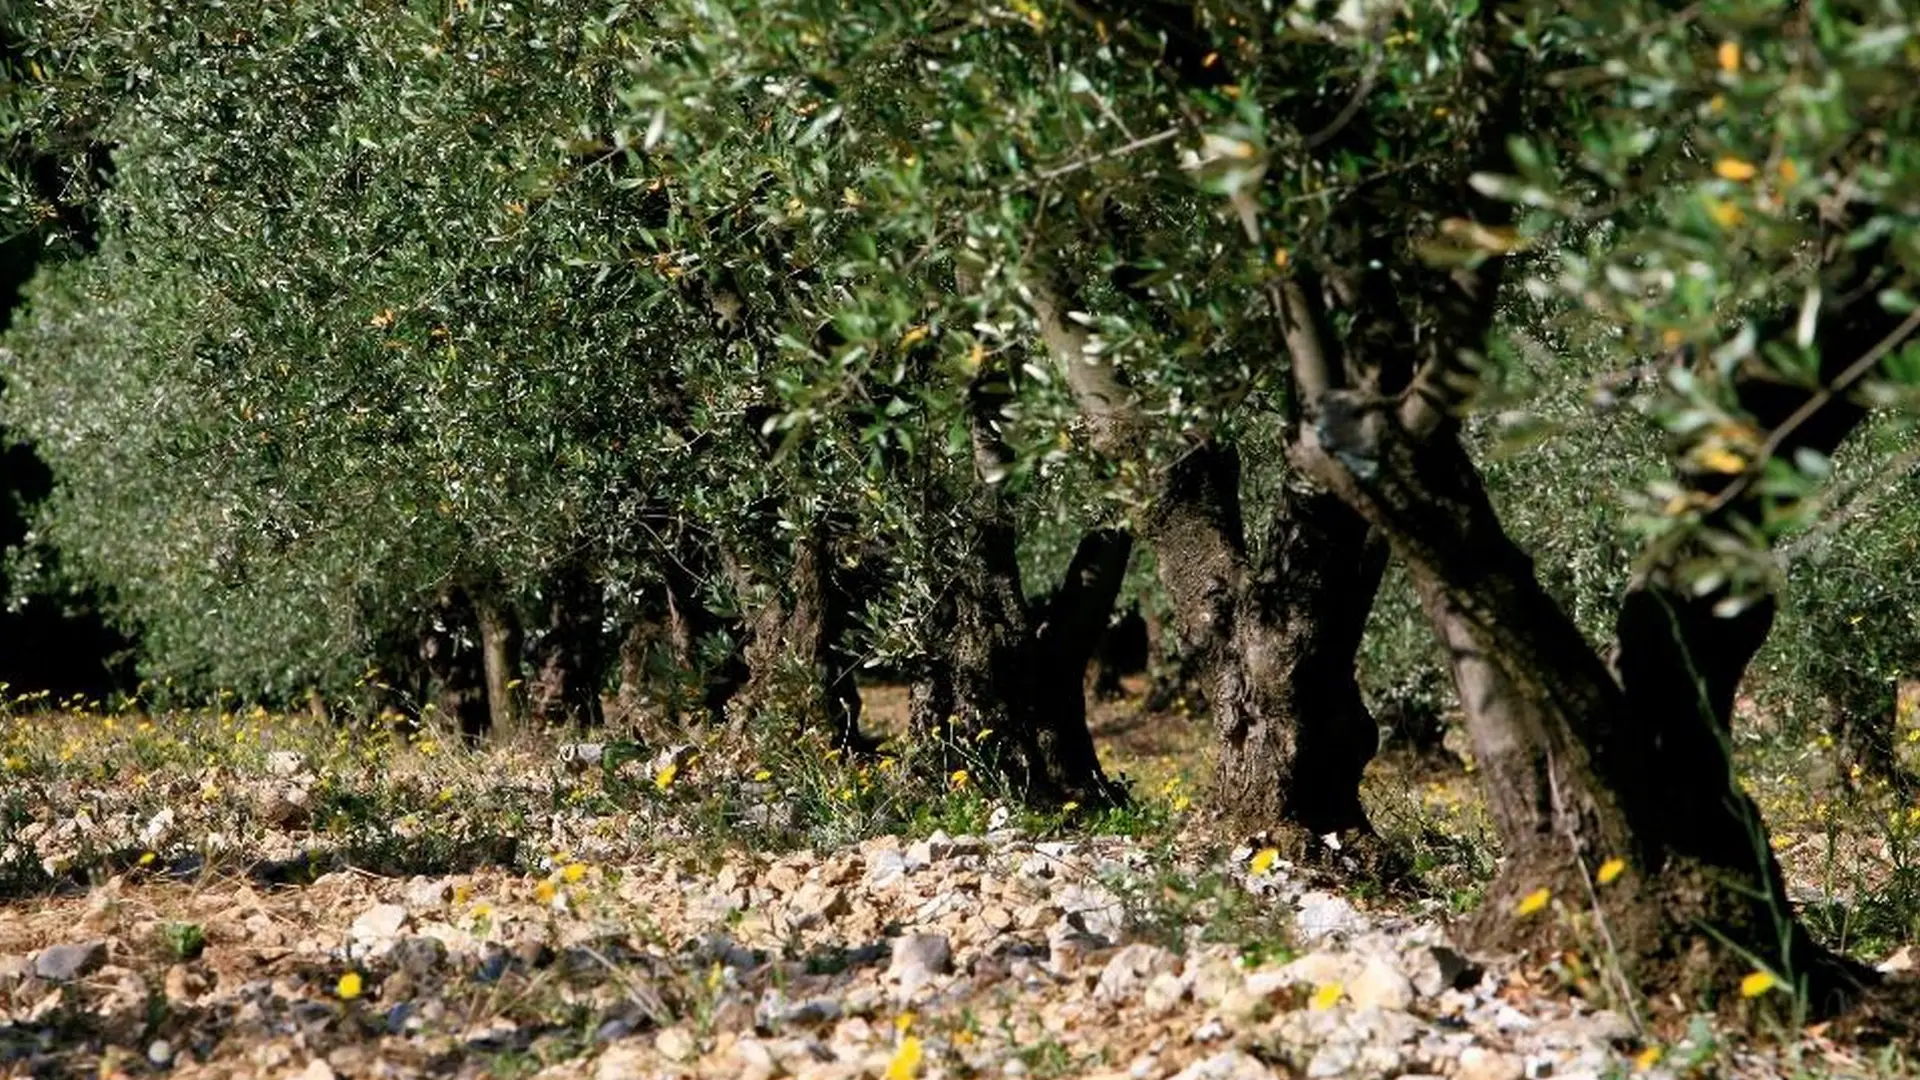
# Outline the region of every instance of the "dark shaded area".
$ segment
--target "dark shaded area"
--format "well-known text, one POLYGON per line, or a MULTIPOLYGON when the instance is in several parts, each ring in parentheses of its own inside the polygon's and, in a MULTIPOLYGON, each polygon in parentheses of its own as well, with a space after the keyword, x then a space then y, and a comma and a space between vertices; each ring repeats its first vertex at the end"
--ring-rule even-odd
POLYGON ((1092 690, 1098 700, 1117 700, 1125 695, 1121 680, 1126 676, 1147 673, 1151 653, 1151 643, 1148 625, 1136 601, 1109 623, 1097 647, 1094 662, 1097 667, 1092 690))
MULTIPOLYGON (((30 595, 0 611, 0 682, 7 682, 10 695, 45 690, 58 697, 78 694, 97 697, 131 689, 133 678, 129 641, 102 621, 96 599, 84 593, 73 596, 30 595)), ((0 427, 0 547, 9 556, 26 539, 31 505, 50 494, 52 475, 28 446, 16 444, 8 431, 0 427)), ((21 292, 34 273, 44 250, 44 238, 36 232, 26 232, 0 240, 0 331, 10 325, 22 298, 21 292)), ((12 599, 14 585, 4 562, 0 562, 0 599, 12 599)), ((59 182, 51 168, 33 168, 35 184, 59 182)), ((21 161, 22 151, 10 147, 6 166, 13 169, 21 161)))

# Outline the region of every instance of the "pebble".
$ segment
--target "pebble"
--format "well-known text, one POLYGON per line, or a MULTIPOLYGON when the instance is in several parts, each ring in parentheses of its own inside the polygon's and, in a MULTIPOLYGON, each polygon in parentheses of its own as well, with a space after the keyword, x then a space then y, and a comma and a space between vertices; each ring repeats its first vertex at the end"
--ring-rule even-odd
POLYGON ((34 973, 40 978, 53 982, 64 982, 90 975, 105 964, 108 954, 108 943, 104 940, 92 940, 84 942, 57 944, 41 950, 34 959, 34 973))
POLYGON ((1128 1002, 1140 996, 1154 976, 1178 972, 1181 959, 1165 948, 1149 944, 1134 944, 1126 946, 1113 955, 1102 970, 1094 991, 1095 1000, 1111 1003, 1128 1002))
POLYGON ((391 941, 405 924, 408 916, 407 909, 399 904, 383 903, 372 906, 351 922, 349 933, 353 938, 364 943, 377 944, 391 941))
POLYGON ((887 972, 888 977, 897 984, 899 997, 906 1000, 937 976, 946 974, 952 970, 952 947, 948 937, 940 934, 908 934, 894 940, 887 972))
POLYGON ((1377 1008, 1391 1010, 1405 1010, 1412 1004, 1415 996, 1412 983, 1404 974, 1380 957, 1371 957, 1366 961, 1358 974, 1345 984, 1348 995, 1356 1008, 1377 1008))
POLYGON ((1370 926, 1368 919, 1344 899, 1328 892, 1310 891, 1299 897, 1296 929, 1302 940, 1310 944, 1315 944, 1332 937, 1364 933, 1370 926))

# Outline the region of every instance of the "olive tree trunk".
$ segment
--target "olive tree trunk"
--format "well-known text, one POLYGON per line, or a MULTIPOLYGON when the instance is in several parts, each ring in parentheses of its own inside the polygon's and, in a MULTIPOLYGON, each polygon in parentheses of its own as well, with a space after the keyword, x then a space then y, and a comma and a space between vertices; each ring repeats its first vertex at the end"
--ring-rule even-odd
POLYGON ((520 670, 522 638, 519 620, 511 605, 494 590, 488 590, 476 598, 474 606, 479 629, 491 737, 497 740, 509 736, 515 729, 518 713, 514 692, 520 670))
MULTIPOLYGON (((1605 948, 1640 989, 1721 995, 1756 963, 1808 990, 1815 1010, 1826 1011, 1858 995, 1868 973, 1821 948, 1797 920, 1761 814, 1737 781, 1729 736, 1737 687, 1770 628, 1775 608, 1769 596, 1735 596, 1729 583, 1701 591, 1684 572, 1712 541, 1682 537, 1644 565, 1621 600, 1610 667, 1540 584, 1530 559, 1508 538, 1440 399, 1409 395, 1394 406, 1359 392, 1311 386, 1311 413, 1297 451, 1300 462, 1384 533, 1407 564, 1438 636, 1447 647, 1506 860, 1474 929, 1483 944, 1566 946, 1568 928, 1605 948), (1517 918, 1515 903, 1542 888, 1561 898, 1561 918, 1517 918), (1603 889, 1593 883, 1597 867, 1617 857, 1630 869, 1603 889)), ((1870 291, 1835 287, 1827 295, 1867 298, 1824 311, 1818 344, 1828 366, 1822 388, 1789 385, 1748 370, 1735 375, 1734 392, 1776 456, 1833 451, 1862 415, 1837 385, 1915 328, 1880 311, 1870 291)), ((1682 477, 1701 497, 1704 529, 1737 534, 1756 527, 1767 507, 1751 471, 1732 476, 1694 471, 1682 477)), ((1830 284, 1841 286, 1862 271, 1841 269, 1830 284)))
POLYGON ((860 732, 862 701, 855 676, 858 664, 846 643, 865 597, 859 594, 865 575, 858 559, 843 559, 844 529, 831 512, 823 512, 809 529, 795 540, 787 587, 770 598, 753 619, 744 654, 750 677, 743 694, 750 708, 781 707, 796 710, 806 718, 822 724, 837 747, 860 753, 871 752, 878 742, 860 732))
MULTIPOLYGON (((1194 447, 1163 473, 1141 527, 1171 604, 1185 670, 1201 691, 1214 724, 1218 756, 1211 801, 1219 814, 1247 826, 1291 830, 1295 843, 1330 834, 1367 835, 1371 830, 1359 797, 1360 775, 1378 748, 1378 729, 1360 694, 1354 667, 1362 633, 1384 572, 1387 547, 1344 502, 1292 476, 1268 511, 1260 548, 1250 548, 1242 516, 1239 455, 1233 446, 1209 443, 1194 447)), ((1143 460, 1141 422, 1133 395, 1068 315, 1063 287, 1052 283, 1029 289, 1043 335, 1074 392, 1096 450, 1116 460, 1143 460)))
POLYGON ((944 584, 928 632, 934 644, 910 695, 910 726, 945 749, 948 766, 985 761, 1035 803, 1115 804, 1125 801, 1125 791, 1104 776, 1087 723, 1085 676, 1123 580, 1133 540, 1119 530, 1093 530, 1082 539, 1060 585, 1041 600, 1029 600, 1019 567, 1016 524, 998 484, 1012 458, 997 429, 1004 396, 983 372, 969 391, 975 482, 957 501, 967 549, 959 564, 933 576, 944 584))

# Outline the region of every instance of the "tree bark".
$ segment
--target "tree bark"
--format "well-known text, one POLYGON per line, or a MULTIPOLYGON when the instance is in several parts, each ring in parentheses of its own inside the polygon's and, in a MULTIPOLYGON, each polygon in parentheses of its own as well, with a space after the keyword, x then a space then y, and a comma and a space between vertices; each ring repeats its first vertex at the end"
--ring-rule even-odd
MULTIPOLYGON (((723 720, 733 699, 746 686, 750 673, 745 656, 748 634, 738 618, 712 609, 703 593, 716 561, 709 550, 689 553, 685 559, 671 552, 662 562, 662 576, 667 602, 667 637, 675 665, 698 684, 700 703, 710 720, 723 720)), ((674 717, 677 721, 678 693, 672 695, 674 717)))
POLYGON ((529 684, 529 714, 536 723, 547 726, 570 724, 586 727, 597 726, 603 722, 602 687, 606 672, 606 658, 602 638, 604 603, 602 592, 587 566, 575 562, 560 568, 547 582, 547 626, 535 652, 535 673, 529 684))
POLYGON ((1018 559, 1017 527, 999 486, 1012 457, 997 429, 1004 393, 984 371, 969 390, 974 483, 959 499, 969 549, 956 568, 948 569, 930 630, 936 644, 911 694, 910 719, 917 732, 931 736, 946 752, 945 766, 960 766, 983 757, 1032 802, 1110 805, 1125 802, 1125 791, 1104 776, 1086 721, 1086 672, 1124 577, 1132 537, 1114 530, 1097 530, 1083 538, 1060 586, 1039 603, 1027 598, 1018 559))
MULTIPOLYGON (((1387 548, 1344 503, 1323 491, 1304 490, 1298 478, 1283 489, 1268 517, 1262 550, 1250 551, 1241 514, 1239 456, 1231 445, 1205 444, 1194 448, 1164 472, 1142 526, 1172 605, 1185 668, 1201 688, 1214 723, 1219 751, 1211 801, 1221 815, 1255 827, 1282 826, 1312 836, 1371 833, 1359 796, 1359 778, 1378 746, 1377 728, 1360 695, 1354 668, 1362 632, 1383 574, 1387 548)), ((1050 281, 1029 289, 1040 329, 1078 401, 1095 450, 1115 460, 1140 460, 1142 423, 1134 396, 1066 312, 1066 290, 1050 281)))
POLYGON ((487 704, 491 737, 498 740, 510 735, 515 729, 518 711, 514 697, 514 685, 519 678, 522 642, 519 621, 511 606, 490 590, 476 599, 475 612, 479 627, 487 704))
POLYGON ((1264 547, 1257 559, 1249 554, 1239 511, 1239 458, 1231 447, 1201 446, 1170 469, 1145 525, 1174 611, 1178 634, 1207 698, 1220 749, 1212 798, 1221 814, 1247 824, 1295 826, 1312 836, 1370 831, 1358 793, 1360 775, 1377 748, 1377 728, 1360 695, 1354 665, 1364 623, 1385 568, 1385 546, 1371 539, 1366 523, 1330 493, 1284 488, 1272 510, 1264 547))
POLYGON ((945 749, 942 769, 972 768, 983 762, 1008 778, 1027 798, 1042 804, 1072 801, 1088 806, 1124 802, 1124 792, 1104 775, 1087 722, 1085 674, 1119 589, 1131 549, 1131 536, 1119 530, 1095 530, 1083 537, 1059 588, 1042 602, 1025 598, 1010 528, 983 527, 980 548, 949 583, 932 623, 940 629, 935 654, 910 691, 910 725, 945 749))
POLYGON ((862 702, 856 679, 857 659, 848 652, 845 641, 855 625, 860 569, 843 566, 844 529, 831 512, 824 512, 794 544, 791 569, 786 589, 771 599, 754 618, 744 659, 751 674, 744 694, 755 709, 773 704, 792 706, 824 725, 836 747, 865 754, 878 744, 859 729, 862 702))
POLYGON ((1783 976, 1807 979, 1817 996, 1851 985, 1856 973, 1815 945, 1794 916, 1760 816, 1734 777, 1720 707, 1730 708, 1739 651, 1758 647, 1753 624, 1729 626, 1716 636, 1719 653, 1685 662, 1688 629, 1664 599, 1640 584, 1622 605, 1619 682, 1537 580, 1530 561, 1505 535, 1476 471, 1451 431, 1415 440, 1386 409, 1347 394, 1323 395, 1299 454, 1303 463, 1386 534, 1406 561, 1436 631, 1448 650, 1506 859, 1469 936, 1482 945, 1564 947, 1566 926, 1551 917, 1517 918, 1515 902, 1542 887, 1562 898, 1572 926, 1602 931, 1610 949, 1641 989, 1723 994, 1757 955, 1783 976), (1628 861, 1628 875, 1599 891, 1589 884, 1598 865, 1613 857, 1628 861))

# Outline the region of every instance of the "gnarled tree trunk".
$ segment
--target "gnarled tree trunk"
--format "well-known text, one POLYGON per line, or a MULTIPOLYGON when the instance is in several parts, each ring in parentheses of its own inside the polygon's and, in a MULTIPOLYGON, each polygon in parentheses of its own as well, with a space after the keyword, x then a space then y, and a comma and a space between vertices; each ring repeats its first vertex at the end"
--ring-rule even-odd
POLYGON ((1031 601, 1024 595, 1010 528, 983 528, 981 552, 950 581, 936 618, 938 650, 910 693, 910 726, 949 747, 947 767, 961 766, 979 753, 996 757, 1000 770, 1034 801, 1104 805, 1124 800, 1124 793, 1104 775, 1087 723, 1086 672, 1119 590, 1133 542, 1127 532, 1105 529, 1085 534, 1058 588, 1044 599, 1031 601))
POLYGON ((1385 566, 1386 546, 1370 539, 1367 524, 1330 493, 1283 488, 1270 514, 1265 545, 1257 557, 1249 553, 1240 518, 1238 457, 1231 448, 1204 446, 1188 454, 1169 471, 1146 524, 1182 642, 1201 681, 1217 736, 1218 758, 1213 796, 1220 811, 1248 824, 1297 826, 1313 836, 1370 831, 1359 797, 1360 774, 1377 749, 1377 728, 1360 695, 1354 666, 1361 635, 1385 566))
POLYGON ((1098 529, 1084 536, 1059 587, 1041 602, 1026 596, 1018 559, 1016 526, 997 484, 1012 457, 997 429, 1002 396, 982 374, 969 392, 976 486, 960 500, 971 550, 949 574, 930 628, 935 645, 910 696, 910 723, 916 731, 935 737, 956 762, 972 754, 989 754, 1000 771, 1032 801, 1107 805, 1124 801, 1126 793, 1103 774, 1086 720, 1086 672, 1120 589, 1133 540, 1123 531, 1098 529))
MULTIPOLYGON (((1354 669, 1362 632, 1384 572, 1387 548, 1341 500, 1294 477, 1269 511, 1259 552, 1249 548, 1242 516, 1239 455, 1231 445, 1205 444, 1195 447, 1165 471, 1141 527, 1172 605, 1185 668, 1203 693, 1216 730, 1218 754, 1212 799, 1218 813, 1247 825, 1300 830, 1290 839, 1371 833, 1359 796, 1360 775, 1378 747, 1377 726, 1361 697, 1354 669)), ((1116 460, 1143 460, 1135 397, 1067 315, 1064 289, 1050 283, 1030 289, 1043 335, 1076 395, 1096 450, 1116 460)))
POLYGON ((857 660, 846 647, 862 597, 857 593, 866 575, 858 558, 854 567, 843 566, 844 529, 831 512, 823 513, 806 533, 795 540, 787 589, 770 599, 754 618, 744 656, 750 675, 744 696, 756 708, 778 699, 819 717, 836 745, 859 753, 870 752, 878 743, 859 730, 862 703, 856 678, 857 660))
MULTIPOLYGON (((1816 1009, 1829 1009, 1858 992, 1867 973, 1819 947, 1796 918, 1761 815, 1734 775, 1729 733, 1737 686, 1771 626, 1774 605, 1765 596, 1730 605, 1732 585, 1695 589, 1683 569, 1698 553, 1691 541, 1670 546, 1635 578, 1620 606, 1611 670, 1539 583, 1530 561, 1507 537, 1448 419, 1409 397, 1397 409, 1364 394, 1323 388, 1315 394, 1298 455, 1311 470, 1387 535, 1410 569, 1436 631, 1447 646, 1507 858, 1476 927, 1482 940, 1509 944, 1534 934, 1560 947, 1560 922, 1515 919, 1514 901, 1543 887, 1562 897, 1572 924, 1599 935, 1641 988, 1676 989, 1685 997, 1726 991, 1757 959, 1778 974, 1808 986, 1816 1009), (1596 867, 1614 857, 1628 862, 1629 874, 1602 889, 1592 884, 1596 867)), ((1829 453, 1860 419, 1859 410, 1831 387, 1913 329, 1880 311, 1869 290, 1834 288, 1828 295, 1868 298, 1825 313, 1819 341, 1829 388, 1813 390, 1741 372, 1733 384, 1739 401, 1767 436, 1767 454, 1788 456, 1801 447, 1829 453)), ((1750 471, 1736 475, 1696 472, 1685 477, 1699 495, 1705 527, 1734 533, 1758 524, 1767 508, 1750 471)))

